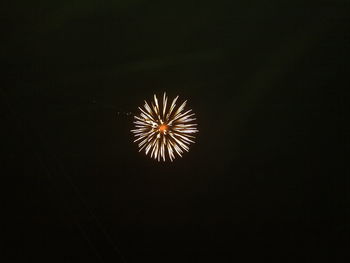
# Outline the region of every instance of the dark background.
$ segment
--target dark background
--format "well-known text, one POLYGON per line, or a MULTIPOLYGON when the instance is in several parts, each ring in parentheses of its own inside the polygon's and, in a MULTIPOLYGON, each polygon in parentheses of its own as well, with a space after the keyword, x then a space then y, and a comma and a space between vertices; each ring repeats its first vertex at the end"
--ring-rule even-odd
POLYGON ((0 99, 1 129, 1 216, 2 262, 321 262, 345 262, 349 241, 349 227, 346 220, 349 206, 348 173, 345 157, 348 141, 345 114, 345 98, 337 90, 350 88, 347 74, 350 51, 349 2, 345 1, 153 1, 131 0, 127 1, 63 0, 57 1, 14 1, 0 4, 1 40, 0 47, 1 69, 0 99), (197 114, 200 132, 189 153, 171 163, 158 163, 138 152, 131 133, 133 116, 144 100, 165 91, 172 97, 180 95, 197 114))

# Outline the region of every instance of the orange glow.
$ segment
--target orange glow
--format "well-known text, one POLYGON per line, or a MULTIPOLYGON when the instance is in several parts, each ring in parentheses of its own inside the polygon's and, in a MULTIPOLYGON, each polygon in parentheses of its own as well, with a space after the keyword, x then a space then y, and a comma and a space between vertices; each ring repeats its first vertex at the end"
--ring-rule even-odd
POLYGON ((164 124, 163 124, 159 126, 159 131, 162 132, 163 132, 168 129, 168 126, 164 124))

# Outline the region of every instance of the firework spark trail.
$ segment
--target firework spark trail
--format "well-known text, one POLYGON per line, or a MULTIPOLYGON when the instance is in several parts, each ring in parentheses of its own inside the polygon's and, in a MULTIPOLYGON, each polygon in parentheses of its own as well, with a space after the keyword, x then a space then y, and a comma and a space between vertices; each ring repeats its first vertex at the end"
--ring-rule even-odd
POLYGON ((174 99, 167 109, 168 99, 164 92, 162 103, 159 103, 156 95, 154 95, 153 101, 149 105, 146 100, 143 109, 139 107, 140 112, 139 116, 134 116, 135 129, 131 131, 136 138, 133 142, 138 142, 139 151, 145 150, 146 156, 150 152, 150 157, 156 159, 165 161, 168 157, 172 162, 175 158, 175 153, 181 157, 184 151, 189 152, 189 145, 194 142, 195 137, 194 134, 198 132, 197 126, 198 125, 192 122, 197 119, 192 116, 196 115, 190 110, 185 111, 187 101, 185 101, 176 109, 176 105, 179 95, 174 99))

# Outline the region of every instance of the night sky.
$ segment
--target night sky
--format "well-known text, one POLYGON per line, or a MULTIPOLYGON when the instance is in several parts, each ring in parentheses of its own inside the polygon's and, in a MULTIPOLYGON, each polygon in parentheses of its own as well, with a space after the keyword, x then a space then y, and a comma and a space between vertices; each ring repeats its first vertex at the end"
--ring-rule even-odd
POLYGON ((146 1, 140 0, 118 1, 77 0, 23 1, 17 0, 0 4, 0 54, 1 64, 0 109, 1 159, 0 166, 2 202, 1 215, 1 262, 219 262, 346 262, 349 246, 349 170, 344 154, 348 152, 349 130, 345 130, 345 97, 338 88, 349 89, 350 29, 350 3, 346 1, 256 1, 146 1), (133 127, 133 116, 144 101, 164 92, 171 97, 180 96, 196 114, 200 132, 188 153, 172 162, 159 163, 139 153, 130 131, 133 127))

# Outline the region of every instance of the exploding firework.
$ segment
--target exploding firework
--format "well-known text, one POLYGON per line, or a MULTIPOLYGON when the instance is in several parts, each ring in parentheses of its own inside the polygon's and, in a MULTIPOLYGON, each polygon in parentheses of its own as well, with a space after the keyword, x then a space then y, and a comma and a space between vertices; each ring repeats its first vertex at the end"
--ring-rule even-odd
POLYGON ((184 151, 189 151, 189 145, 194 142, 194 134, 198 132, 197 124, 193 123, 196 119, 192 116, 196 115, 190 109, 185 112, 186 100, 179 107, 175 106, 179 96, 174 99, 169 107, 167 109, 167 104, 168 98, 164 92, 162 103, 158 103, 157 95, 154 95, 154 104, 152 101, 150 106, 145 100, 144 109, 139 107, 140 112, 139 116, 134 116, 135 120, 134 123, 136 129, 130 131, 135 134, 136 140, 133 142, 138 142, 139 151, 145 150, 146 155, 150 152, 150 157, 156 159, 165 161, 168 157, 172 162, 175 158, 175 153, 181 157, 184 151))

